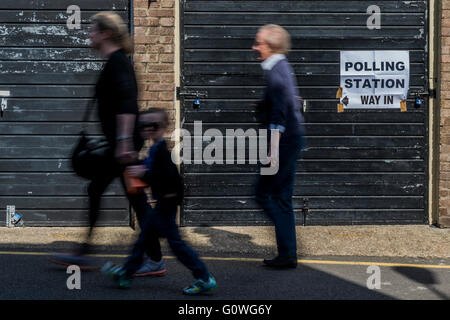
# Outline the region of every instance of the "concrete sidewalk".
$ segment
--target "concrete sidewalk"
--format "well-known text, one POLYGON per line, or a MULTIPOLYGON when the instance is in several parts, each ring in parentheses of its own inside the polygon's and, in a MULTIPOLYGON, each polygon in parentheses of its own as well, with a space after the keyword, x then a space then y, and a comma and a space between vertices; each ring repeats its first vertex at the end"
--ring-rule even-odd
MULTIPOLYGON (((330 256, 412 257, 423 258, 450 258, 450 229, 442 229, 423 225, 419 226, 319 226, 297 227, 297 239, 299 256, 325 255, 330 256)), ((271 226, 263 227, 185 227, 180 229, 186 240, 200 252, 252 254, 271 255, 276 253, 275 245, 274 230, 271 226)), ((7 249, 28 249, 45 247, 49 250, 72 248, 75 244, 80 242, 87 229, 80 227, 25 227, 21 228, 0 228, 0 248, 7 249)), ((94 237, 93 242, 97 251, 113 250, 128 250, 139 233, 128 227, 97 227, 94 237)), ((164 240, 162 246, 167 246, 164 240)))

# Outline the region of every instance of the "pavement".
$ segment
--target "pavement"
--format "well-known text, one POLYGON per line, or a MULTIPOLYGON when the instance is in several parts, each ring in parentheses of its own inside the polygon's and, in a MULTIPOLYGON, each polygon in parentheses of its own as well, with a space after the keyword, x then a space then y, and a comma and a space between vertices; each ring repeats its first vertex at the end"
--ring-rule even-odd
MULTIPOLYGON (((81 227, 68 228, 58 227, 34 227, 0 228, 0 278, 2 285, 0 300, 42 299, 47 300, 159 300, 190 301, 201 299, 212 300, 345 300, 349 299, 366 300, 388 300, 397 299, 420 300, 450 300, 450 230, 421 225, 404 226, 319 226, 297 227, 297 240, 299 256, 299 267, 292 270, 273 270, 263 267, 261 263, 263 258, 273 257, 276 253, 273 227, 180 227, 182 235, 198 252, 218 281, 218 287, 212 295, 197 297, 185 297, 180 290, 193 282, 191 274, 172 256, 165 240, 161 240, 168 271, 165 277, 136 279, 131 290, 117 290, 96 271, 81 271, 81 290, 68 290, 67 285, 68 273, 65 267, 53 264, 46 259, 49 252, 71 250, 79 244, 88 229, 81 227), (377 272, 379 267, 380 288, 368 288, 369 277, 377 272)), ((119 263, 123 262, 139 232, 128 227, 97 227, 94 234, 93 246, 99 266, 108 261, 119 263)))
MULTIPOLYGON (((297 248, 300 256, 337 256, 435 258, 450 258, 450 229, 442 229, 425 225, 378 226, 297 226, 297 248)), ((275 238, 273 226, 260 226, 258 227, 186 227, 180 228, 183 237, 198 250, 218 255, 225 254, 242 254, 268 256, 275 254, 275 238)), ((15 228, 0 228, 0 248, 23 249, 44 248, 51 249, 68 249, 80 242, 87 229, 82 227, 20 227, 15 228)), ((127 251, 138 235, 138 230, 134 230, 128 227, 97 227, 94 234, 93 243, 98 251, 109 252, 113 250, 127 251)))
MULTIPOLYGON (((248 300, 286 300, 393 300, 397 299, 418 300, 450 300, 450 259, 434 259, 404 258, 315 256, 300 258, 297 269, 275 270, 262 266, 261 260, 265 257, 255 254, 224 254, 218 255, 213 252, 200 252, 200 255, 217 280, 218 286, 212 293, 198 297, 190 297, 182 295, 182 289, 192 283, 193 279, 189 271, 170 255, 166 256, 167 272, 163 277, 136 278, 131 289, 125 290, 115 288, 112 283, 97 271, 80 271, 80 289, 68 289, 67 284, 72 274, 67 272, 67 267, 54 264, 46 259, 47 247, 31 250, 19 250, 3 249, 0 253, 0 277, 2 285, 0 292, 0 300, 105 300, 182 300, 188 304, 197 300, 233 300, 237 303, 244 303, 248 300), (378 273, 379 287, 373 285, 377 284, 373 277, 378 273)), ((122 263, 127 252, 97 253, 93 257, 100 266, 107 261, 122 263)))

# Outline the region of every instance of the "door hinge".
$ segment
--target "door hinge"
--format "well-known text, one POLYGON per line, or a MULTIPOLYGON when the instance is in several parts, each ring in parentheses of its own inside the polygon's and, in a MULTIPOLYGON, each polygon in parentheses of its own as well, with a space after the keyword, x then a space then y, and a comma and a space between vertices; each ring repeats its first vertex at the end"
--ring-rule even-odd
POLYGON ((303 198, 303 206, 302 210, 303 218, 303 226, 306 226, 306 218, 310 213, 309 203, 309 199, 305 198, 303 198))
POLYGON ((438 90, 434 89, 429 89, 428 92, 428 96, 431 98, 435 99, 437 97, 437 93, 436 91, 438 90))

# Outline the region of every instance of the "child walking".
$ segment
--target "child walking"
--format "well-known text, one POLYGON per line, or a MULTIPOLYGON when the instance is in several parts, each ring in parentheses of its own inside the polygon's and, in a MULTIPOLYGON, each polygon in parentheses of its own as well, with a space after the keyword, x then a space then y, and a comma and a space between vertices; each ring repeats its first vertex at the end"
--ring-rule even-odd
POLYGON ((151 139, 153 144, 149 151, 148 157, 143 161, 143 165, 126 168, 126 175, 144 180, 151 187, 153 199, 157 201, 154 209, 148 207, 145 222, 138 239, 134 246, 131 254, 123 266, 114 266, 109 262, 102 268, 102 272, 108 275, 121 287, 127 288, 131 286, 133 276, 142 264, 147 237, 155 234, 167 238, 170 248, 181 263, 191 270, 195 279, 194 284, 184 289, 184 294, 193 295, 212 290, 217 286, 214 278, 208 271, 205 265, 200 259, 197 253, 181 239, 176 221, 177 206, 181 204, 183 193, 183 184, 177 168, 173 162, 164 137, 169 122, 167 113, 163 109, 155 108, 140 115, 140 123, 141 133, 144 139, 151 139))

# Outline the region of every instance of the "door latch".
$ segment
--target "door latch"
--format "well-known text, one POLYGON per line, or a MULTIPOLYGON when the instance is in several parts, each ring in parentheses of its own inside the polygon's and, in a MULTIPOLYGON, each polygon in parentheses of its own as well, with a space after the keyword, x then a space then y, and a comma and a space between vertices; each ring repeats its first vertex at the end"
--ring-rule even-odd
POLYGON ((180 100, 181 97, 190 97, 207 98, 208 96, 208 95, 207 91, 190 90, 182 89, 179 87, 177 87, 176 90, 176 94, 177 100, 180 100))
POLYGON ((0 117, 3 117, 4 112, 7 108, 7 101, 6 97, 9 97, 10 95, 10 91, 6 91, 0 90, 0 97, 2 97, 2 99, 0 105, 0 117))
POLYGON ((427 88, 416 91, 410 91, 408 95, 414 99, 414 106, 415 108, 419 108, 423 107, 423 104, 426 97, 432 98, 436 98, 436 89, 425 89, 427 88))
POLYGON ((180 97, 187 97, 194 98, 193 105, 193 109, 198 110, 200 107, 201 101, 200 103, 200 98, 205 98, 209 97, 207 91, 203 91, 183 90, 177 86, 176 91, 176 96, 178 101, 182 98, 180 97))

